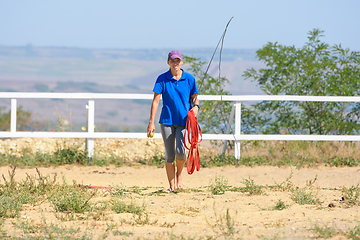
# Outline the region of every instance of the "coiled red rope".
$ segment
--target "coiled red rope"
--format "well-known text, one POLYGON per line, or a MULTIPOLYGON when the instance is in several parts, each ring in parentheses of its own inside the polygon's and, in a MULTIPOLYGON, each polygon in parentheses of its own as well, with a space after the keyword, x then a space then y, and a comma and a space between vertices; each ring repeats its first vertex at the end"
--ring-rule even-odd
POLYGON ((189 150, 187 158, 187 170, 188 174, 192 174, 196 168, 198 172, 200 169, 200 157, 199 152, 198 145, 202 140, 202 134, 201 129, 194 112, 191 109, 188 113, 187 117, 186 128, 185 126, 186 132, 184 136, 184 143, 185 147, 189 150), (190 143, 190 147, 187 146, 186 141, 186 136, 188 140, 188 143, 190 143), (199 139, 199 134, 201 138, 199 139))

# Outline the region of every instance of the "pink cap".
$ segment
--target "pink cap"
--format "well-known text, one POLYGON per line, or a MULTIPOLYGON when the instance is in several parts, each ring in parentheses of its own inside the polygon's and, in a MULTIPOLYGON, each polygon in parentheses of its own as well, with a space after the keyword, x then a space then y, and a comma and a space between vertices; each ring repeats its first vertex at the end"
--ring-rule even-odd
POLYGON ((180 52, 176 50, 171 50, 173 51, 169 52, 168 57, 169 60, 175 59, 176 58, 180 58, 178 59, 182 60, 181 54, 180 52))

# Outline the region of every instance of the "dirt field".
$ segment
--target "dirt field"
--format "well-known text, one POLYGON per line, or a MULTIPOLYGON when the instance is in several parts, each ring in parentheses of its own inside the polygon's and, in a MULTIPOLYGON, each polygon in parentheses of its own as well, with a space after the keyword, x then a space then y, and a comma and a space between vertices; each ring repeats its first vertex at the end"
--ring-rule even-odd
MULTIPOLYGON (((72 220, 66 219, 57 213, 50 204, 46 202, 37 206, 27 205, 23 209, 19 219, 5 219, 2 228, 8 235, 24 238, 35 235, 25 235, 14 226, 25 221, 29 224, 39 226, 44 224, 79 229, 72 237, 87 239, 232 239, 307 239, 319 236, 315 228, 330 229, 345 233, 355 229, 359 224, 360 207, 356 204, 348 207, 342 202, 342 188, 356 186, 360 181, 360 167, 344 168, 335 168, 325 167, 296 169, 288 167, 283 168, 273 167, 232 167, 204 168, 192 175, 184 174, 185 190, 177 193, 158 193, 168 187, 164 169, 152 167, 84 167, 71 165, 53 168, 38 168, 42 175, 48 175, 53 176, 56 172, 59 180, 63 175, 70 185, 73 180, 84 185, 101 186, 110 186, 129 189, 136 186, 140 193, 133 192, 121 197, 126 201, 132 201, 139 205, 146 204, 147 224, 136 223, 134 215, 129 213, 116 213, 109 211, 99 218, 90 217, 85 214, 72 220), (227 185, 239 189, 245 187, 244 179, 252 179, 256 185, 264 186, 262 195, 252 195, 247 191, 227 191, 222 195, 215 195, 207 188, 214 185, 216 179, 228 180, 227 185), (313 193, 313 199, 320 199, 320 204, 308 204, 300 205, 292 200, 290 191, 271 188, 265 186, 283 186, 290 182, 301 190, 313 193), (280 210, 273 209, 280 200, 286 205, 286 209, 280 210)), ((36 169, 16 169, 15 181, 25 178, 27 174, 37 176, 36 169)), ((91 201, 101 201, 110 199, 109 190, 99 189, 102 194, 91 201)), ((8 176, 9 167, 0 167, 0 173, 8 176)), ((334 239, 343 239, 347 237, 343 234, 332 237, 334 239)), ((56 235, 49 235, 49 238, 56 238, 56 235)), ((4 183, 2 178, 0 184, 4 183)))

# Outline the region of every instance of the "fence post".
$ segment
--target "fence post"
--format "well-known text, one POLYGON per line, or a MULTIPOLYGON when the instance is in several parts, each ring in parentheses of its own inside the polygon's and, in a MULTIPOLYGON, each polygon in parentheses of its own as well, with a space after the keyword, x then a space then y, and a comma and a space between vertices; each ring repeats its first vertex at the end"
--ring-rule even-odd
MULTIPOLYGON (((229 134, 231 129, 231 127, 233 123, 234 116, 235 110, 235 104, 233 104, 229 120, 228 125, 226 130, 226 134, 229 134)), ((225 140, 224 143, 222 151, 222 156, 224 157, 227 146, 227 141, 229 140, 225 140)))
MULTIPOLYGON (((93 99, 90 99, 88 103, 88 117, 87 122, 88 130, 87 128, 88 133, 94 133, 94 125, 95 127, 94 121, 95 113, 94 115, 95 109, 94 110, 95 106, 94 101, 93 99)), ((87 138, 87 144, 88 156, 90 160, 93 156, 94 152, 94 139, 92 138, 87 138)))
POLYGON ((235 106, 235 138, 234 151, 234 155, 238 162, 239 164, 240 158, 240 140, 237 140, 236 137, 240 136, 241 132, 241 103, 240 101, 236 101, 235 106))
POLYGON ((15 133, 16 132, 17 118, 17 99, 11 99, 11 112, 10 129, 11 133, 15 133))

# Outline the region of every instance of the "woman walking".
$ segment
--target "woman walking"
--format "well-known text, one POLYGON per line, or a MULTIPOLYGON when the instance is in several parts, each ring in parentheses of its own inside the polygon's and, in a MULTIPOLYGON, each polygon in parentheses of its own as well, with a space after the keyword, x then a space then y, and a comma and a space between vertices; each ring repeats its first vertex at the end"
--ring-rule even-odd
POLYGON ((163 104, 159 121, 160 125, 160 129, 165 148, 166 172, 170 187, 164 192, 173 192, 176 188, 181 190, 184 186, 184 182, 182 176, 182 172, 186 158, 186 154, 184 140, 185 129, 188 111, 192 109, 196 116, 200 108, 198 99, 197 98, 198 91, 195 78, 191 74, 184 71, 181 67, 183 63, 182 57, 179 51, 173 50, 168 55, 167 63, 171 67, 168 71, 158 76, 153 90, 154 96, 151 107, 149 125, 148 123, 147 132, 148 136, 151 136, 155 130, 154 122, 161 95, 162 95, 163 104), (175 169, 175 158, 176 160, 176 172, 175 169))

